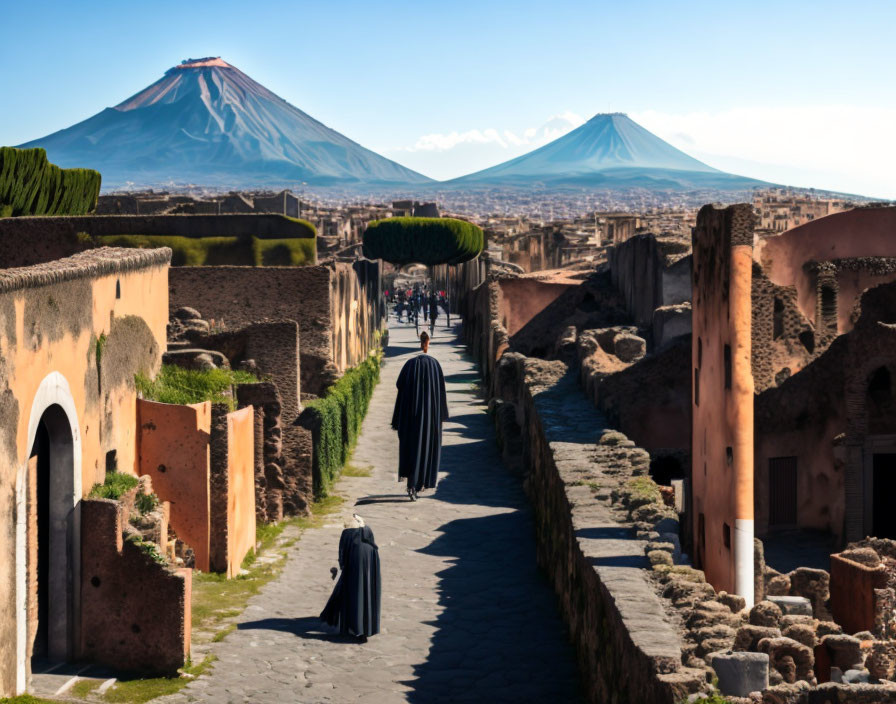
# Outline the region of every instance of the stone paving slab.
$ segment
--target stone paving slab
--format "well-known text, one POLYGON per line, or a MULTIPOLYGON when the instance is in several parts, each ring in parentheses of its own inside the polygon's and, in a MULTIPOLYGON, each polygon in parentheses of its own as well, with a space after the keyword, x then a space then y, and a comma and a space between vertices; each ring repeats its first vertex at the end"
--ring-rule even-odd
POLYGON ((476 369, 458 341, 457 329, 438 328, 430 351, 441 361, 446 377, 451 420, 445 424, 442 472, 438 488, 411 504, 397 480, 397 438, 389 427, 398 372, 406 359, 417 350, 413 328, 393 323, 381 383, 376 389, 352 463, 372 468, 372 477, 344 477, 336 490, 348 498, 343 514, 357 511, 373 529, 380 548, 383 581, 382 632, 362 645, 323 631, 317 618, 332 588, 329 569, 335 565, 343 515, 322 527, 306 531, 291 549, 282 575, 253 598, 239 620, 237 630, 211 648, 219 659, 209 675, 202 676, 180 693, 157 701, 359 703, 516 702, 580 702, 574 651, 569 643, 549 584, 536 565, 533 519, 519 481, 502 466, 491 421, 475 391, 476 369))

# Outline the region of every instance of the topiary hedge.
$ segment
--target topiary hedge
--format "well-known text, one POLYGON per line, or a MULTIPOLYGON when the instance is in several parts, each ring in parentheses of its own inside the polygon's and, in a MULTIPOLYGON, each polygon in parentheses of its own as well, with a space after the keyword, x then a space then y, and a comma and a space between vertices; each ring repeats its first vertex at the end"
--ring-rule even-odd
POLYGON ((43 148, 19 149, 11 147, 0 147, 0 217, 28 215, 83 215, 95 210, 101 184, 100 172, 88 169, 62 169, 48 161, 43 148))
POLYGON ((143 248, 171 247, 173 253, 171 262, 173 266, 230 265, 247 266, 301 266, 316 263, 316 238, 304 238, 271 239, 262 237, 207 237, 195 238, 182 236, 142 235, 109 235, 94 238, 101 246, 143 248))
POLYGON ((440 264, 457 264, 474 258, 480 254, 484 246, 484 232, 477 226, 468 222, 451 218, 398 217, 371 222, 366 229, 363 240, 363 253, 369 259, 380 259, 399 265, 418 263, 430 266, 440 264))
POLYGON ((374 389, 379 379, 382 353, 376 353, 357 366, 346 371, 343 377, 328 389, 325 396, 307 403, 304 413, 308 414, 312 427, 316 429, 313 441, 313 490, 316 499, 326 496, 330 486, 341 470, 354 447, 374 389))

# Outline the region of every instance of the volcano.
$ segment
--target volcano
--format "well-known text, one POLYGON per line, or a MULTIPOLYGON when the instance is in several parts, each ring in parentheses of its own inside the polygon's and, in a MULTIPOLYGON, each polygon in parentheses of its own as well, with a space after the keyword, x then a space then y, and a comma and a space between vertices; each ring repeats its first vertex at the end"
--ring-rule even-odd
POLYGON ((297 184, 350 186, 375 184, 422 185, 432 180, 369 150, 319 122, 216 56, 197 60, 190 59, 168 70, 160 80, 114 107, 106 109, 78 124, 19 146, 45 148, 51 161, 61 166, 92 168, 102 172, 104 188, 130 184, 144 185, 193 183, 206 186, 237 187, 297 184))
POLYGON ((455 179, 446 183, 460 187, 497 186, 511 187, 536 184, 560 186, 578 186, 610 189, 645 188, 651 190, 695 190, 699 189, 738 190, 770 185, 765 182, 725 173, 707 165, 679 150, 642 127, 623 113, 597 114, 584 124, 552 142, 528 153, 490 168, 455 179))

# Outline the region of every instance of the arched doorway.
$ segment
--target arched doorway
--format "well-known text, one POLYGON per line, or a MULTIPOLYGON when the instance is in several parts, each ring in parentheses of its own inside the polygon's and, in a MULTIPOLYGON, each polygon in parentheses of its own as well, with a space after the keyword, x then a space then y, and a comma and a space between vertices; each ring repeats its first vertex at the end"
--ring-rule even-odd
POLYGON ((29 418, 29 448, 27 460, 18 477, 16 515, 17 650, 17 688, 20 693, 26 690, 30 672, 38 672, 54 663, 76 657, 80 569, 81 444, 76 411, 67 381, 59 373, 52 373, 45 378, 35 395, 29 418))
POLYGON ((73 508, 71 500, 73 457, 72 431, 64 411, 58 404, 53 404, 44 411, 39 421, 29 457, 27 482, 28 488, 27 572, 28 586, 28 647, 33 671, 53 662, 64 661, 72 655, 73 593, 69 571, 71 560, 71 527, 73 508))

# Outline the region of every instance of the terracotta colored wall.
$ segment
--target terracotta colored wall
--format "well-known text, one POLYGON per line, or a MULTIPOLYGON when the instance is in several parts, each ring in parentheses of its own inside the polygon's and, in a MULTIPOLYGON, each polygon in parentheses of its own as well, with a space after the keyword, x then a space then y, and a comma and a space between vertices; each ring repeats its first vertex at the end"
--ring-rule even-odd
POLYGON ((225 573, 229 578, 239 573, 241 564, 248 550, 255 545, 255 480, 254 463, 255 451, 252 408, 248 406, 230 414, 225 404, 213 404, 212 409, 211 452, 211 515, 209 548, 212 570, 225 573))
MULTIPOLYGON (((772 281, 779 285, 795 285, 798 290, 798 303, 803 314, 811 321, 815 322, 815 302, 816 294, 813 277, 803 269, 804 262, 859 257, 891 257, 896 255, 896 208, 861 208, 827 216, 794 228, 778 236, 766 239, 757 246, 756 256, 772 281)), ((840 324, 848 323, 846 318, 856 299, 847 300, 844 296, 839 303, 840 324)), ((845 333, 848 326, 839 331, 845 333)), ((893 279, 889 277, 880 281, 893 279)))
POLYGON ((887 573, 884 567, 873 568, 854 562, 834 553, 831 557, 830 582, 830 598, 831 610, 834 620, 843 627, 845 633, 856 633, 862 631, 870 631, 874 630, 875 612, 874 589, 884 589, 887 585, 887 573))
POLYGON ((211 404, 207 402, 193 405, 166 404, 139 399, 137 403, 139 436, 139 474, 147 474, 152 478, 153 488, 161 500, 171 502, 170 523, 177 536, 194 550, 196 569, 209 572, 209 521, 210 511, 209 446, 211 419, 211 404))
POLYGON ((781 457, 797 457, 797 523, 799 527, 815 529, 829 532, 838 538, 842 537, 845 509, 844 476, 835 466, 833 439, 844 428, 842 418, 832 418, 828 424, 808 427, 803 431, 777 432, 757 432, 755 458, 755 509, 757 534, 764 534, 769 528, 769 459, 781 457))
POLYGON ((502 279, 499 283, 502 294, 501 299, 502 323, 511 337, 515 334, 565 292, 575 285, 551 283, 534 279, 519 278, 517 279, 502 279))
MULTIPOLYGON (((750 318, 750 279, 747 271, 746 287, 731 288, 735 260, 744 268, 735 255, 752 244, 751 207, 744 204, 721 210, 708 205, 701 209, 693 236, 693 293, 692 380, 694 384, 692 414, 692 480, 694 507, 695 556, 709 581, 716 589, 735 592, 735 521, 737 514, 737 479, 744 480, 744 466, 748 463, 750 485, 753 473, 752 420, 752 381, 749 352, 750 318), (731 347, 732 383, 730 390, 725 387, 725 344, 731 347), (749 416, 749 428, 744 427, 744 414, 749 416), (726 525, 731 542, 725 544, 726 525), (742 402, 748 395, 749 408, 742 402), (701 515, 704 535, 701 542, 701 515), (747 342, 746 350, 737 346, 747 342), (744 437, 748 429, 750 442, 744 437)), ((752 518, 752 494, 750 490, 749 513, 752 518)))
POLYGON ((123 671, 172 675, 182 666, 190 651, 192 570, 172 569, 156 562, 133 543, 121 540, 125 517, 120 504, 110 500, 92 499, 83 501, 81 509, 82 535, 82 608, 81 651, 84 659, 123 671))
POLYGON ((252 407, 247 407, 227 415, 228 429, 228 495, 227 500, 228 512, 228 548, 227 573, 228 579, 239 574, 241 564, 248 551, 255 548, 256 534, 255 493, 254 486, 254 417, 252 407))

